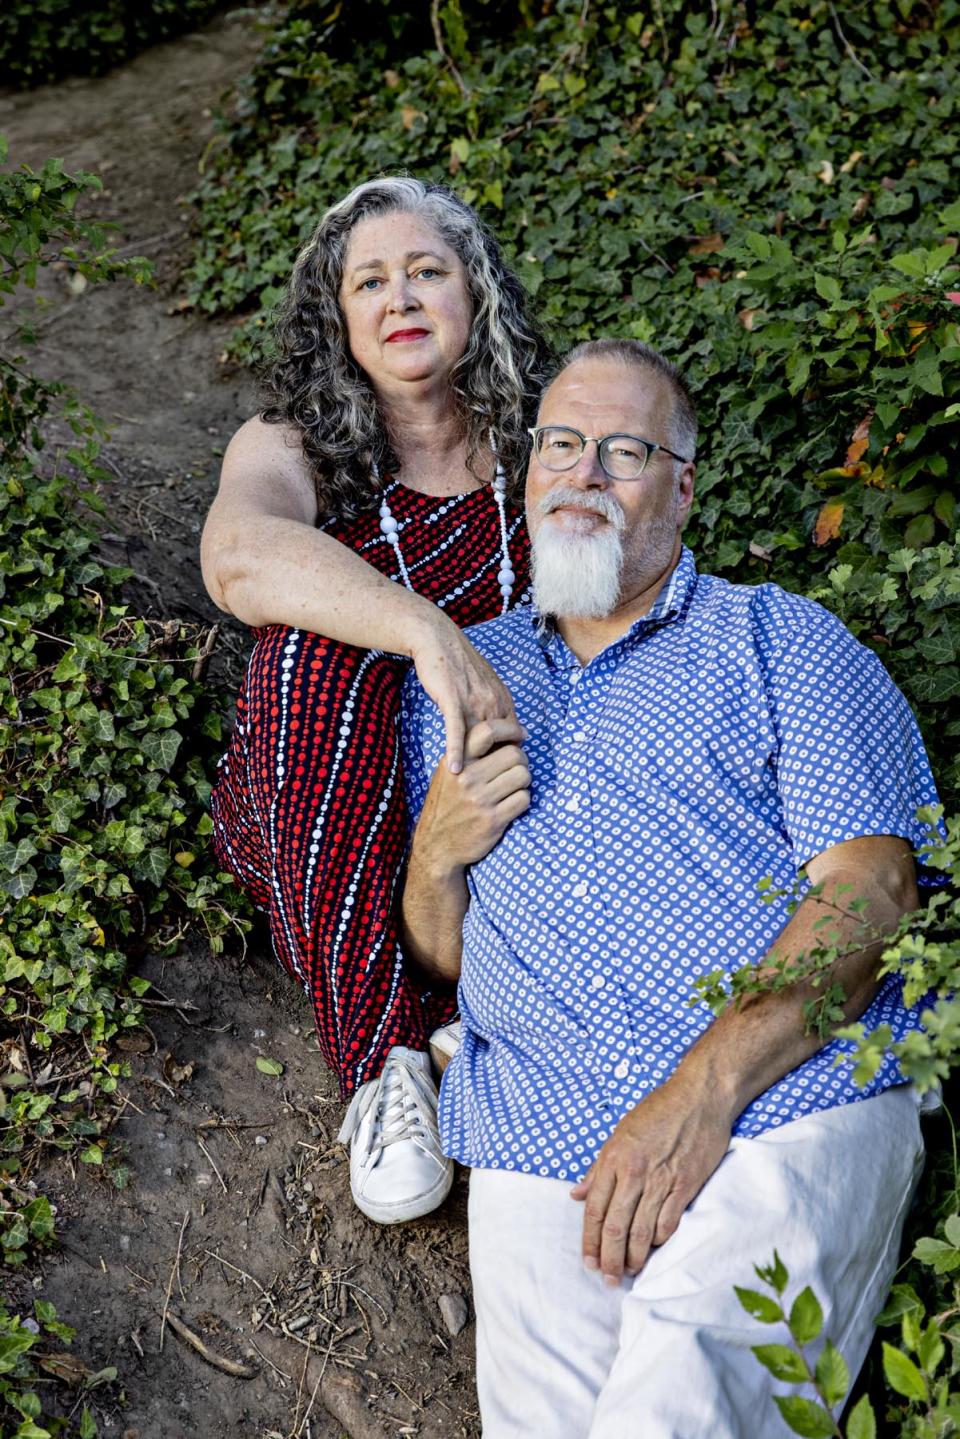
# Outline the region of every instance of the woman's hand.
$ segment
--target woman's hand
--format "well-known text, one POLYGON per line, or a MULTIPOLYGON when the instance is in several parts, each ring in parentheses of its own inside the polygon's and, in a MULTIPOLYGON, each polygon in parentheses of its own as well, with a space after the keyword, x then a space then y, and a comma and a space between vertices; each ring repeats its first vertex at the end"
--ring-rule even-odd
POLYGON ((410 652, 420 683, 442 714, 445 726, 446 760, 449 773, 458 774, 463 768, 465 738, 468 731, 482 721, 508 720, 516 724, 516 715, 511 695, 494 670, 465 637, 453 622, 437 612, 438 623, 431 623, 413 642, 410 652))

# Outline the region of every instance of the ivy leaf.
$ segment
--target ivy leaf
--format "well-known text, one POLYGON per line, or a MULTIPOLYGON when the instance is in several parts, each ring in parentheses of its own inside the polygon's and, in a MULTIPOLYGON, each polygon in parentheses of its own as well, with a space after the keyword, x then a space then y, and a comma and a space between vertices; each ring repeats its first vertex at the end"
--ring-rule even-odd
POLYGON ((884 1341, 883 1346, 883 1364, 884 1374, 889 1385, 895 1392, 908 1399, 924 1403, 928 1401, 927 1384, 920 1370, 905 1353, 884 1341))
POLYGON ((17 900, 27 897, 32 893, 38 878, 37 871, 32 865, 26 864, 16 874, 0 879, 0 888, 17 900))
POLYGON ((807 1286, 798 1295, 791 1308, 788 1321, 790 1332, 796 1343, 800 1345, 808 1344, 818 1337, 823 1325, 823 1314, 821 1306, 811 1288, 807 1286))
POLYGON ((170 862, 169 856, 166 851, 157 847, 152 847, 139 861, 137 865, 138 872, 151 884, 157 888, 161 886, 169 868, 170 862))
POLYGON ((169 773, 173 766, 183 737, 174 728, 157 732, 149 732, 143 735, 141 745, 144 754, 155 766, 169 773))
POLYGON ((262 1073, 272 1076, 281 1076, 284 1072, 284 1066, 281 1062, 267 1057, 259 1056, 256 1060, 256 1068, 262 1073))
POLYGON ((835 1432, 835 1426, 831 1415, 821 1405, 810 1400, 794 1396, 774 1396, 774 1400, 787 1424, 793 1432, 808 1439, 831 1439, 835 1432))

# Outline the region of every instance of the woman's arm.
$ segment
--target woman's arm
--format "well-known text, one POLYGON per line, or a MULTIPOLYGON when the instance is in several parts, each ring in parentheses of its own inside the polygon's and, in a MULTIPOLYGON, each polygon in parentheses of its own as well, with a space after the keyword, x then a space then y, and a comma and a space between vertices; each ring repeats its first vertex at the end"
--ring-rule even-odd
POLYGON ((251 418, 232 438, 224 457, 219 490, 206 521, 201 542, 201 563, 204 581, 214 604, 252 627, 281 624, 321 634, 345 643, 410 656, 421 683, 445 717, 448 764, 457 772, 461 764, 465 730, 481 720, 513 715, 512 702, 503 684, 456 627, 435 605, 382 575, 344 545, 316 528, 316 504, 311 473, 294 429, 251 418))

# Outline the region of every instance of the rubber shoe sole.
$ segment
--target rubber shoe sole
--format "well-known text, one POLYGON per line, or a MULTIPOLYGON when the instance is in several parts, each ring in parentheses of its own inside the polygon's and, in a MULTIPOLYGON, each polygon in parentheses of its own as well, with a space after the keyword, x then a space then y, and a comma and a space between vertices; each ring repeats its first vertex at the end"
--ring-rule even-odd
POLYGON ((431 1035, 428 1047, 432 1062, 437 1073, 442 1075, 445 1070, 462 1045, 459 1033, 459 1021, 453 1024, 444 1026, 437 1030, 431 1035))
POLYGON ((415 1199, 394 1203, 369 1201, 364 1197, 353 1194, 354 1203, 364 1215, 375 1222, 386 1225, 407 1222, 431 1213, 443 1203, 452 1188, 454 1173, 454 1161, 448 1161, 445 1170, 435 1185, 415 1199))

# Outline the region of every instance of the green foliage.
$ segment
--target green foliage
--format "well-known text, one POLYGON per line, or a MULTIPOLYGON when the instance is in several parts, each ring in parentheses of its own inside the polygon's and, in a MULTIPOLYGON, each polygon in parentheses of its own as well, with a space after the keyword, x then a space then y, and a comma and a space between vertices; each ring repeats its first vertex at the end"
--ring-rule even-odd
POLYGON ((93 1373, 71 1357, 41 1348, 44 1338, 57 1340, 69 1345, 75 1336, 75 1330, 57 1320, 55 1307, 37 1298, 34 1302, 34 1315, 25 1321, 12 1314, 0 1303, 0 1411, 10 1416, 14 1427, 0 1429, 4 1439, 52 1439, 56 1436, 71 1434, 83 1439, 96 1439, 98 1429, 90 1411, 82 1402, 83 1396, 99 1384, 108 1383, 116 1378, 116 1369, 110 1368, 93 1373), (77 1408, 82 1408, 75 1421, 45 1416, 36 1386, 50 1382, 51 1378, 80 1386, 80 1397, 73 1406, 74 1415, 77 1408))
MULTIPOLYGON (((788 1309, 781 1303, 789 1281, 789 1273, 776 1251, 771 1266, 755 1266, 755 1273, 776 1298, 758 1291, 734 1287, 740 1304, 752 1317, 765 1324, 783 1326, 790 1343, 770 1343, 753 1346, 752 1351, 760 1363, 779 1381, 790 1384, 812 1386, 817 1395, 817 1401, 801 1395, 777 1395, 774 1400, 791 1432, 811 1439, 829 1439, 842 1433, 831 1412, 843 1402, 850 1385, 849 1371, 844 1359, 829 1340, 825 1341, 813 1361, 804 1351, 821 1337, 823 1326, 822 1308, 813 1291, 807 1286, 797 1295, 788 1309)), ((848 1430, 848 1439, 856 1439, 856 1431, 848 1430)))
MULTIPOLYGON (((214 760, 221 747, 223 700, 202 683, 204 635, 194 626, 137 619, 122 604, 123 571, 105 566, 97 556, 97 485, 107 477, 97 464, 102 427, 64 388, 35 380, 16 360, 0 358, 0 891, 4 899, 0 946, 0 1259, 14 1266, 54 1239, 54 1215, 48 1200, 30 1187, 30 1171, 43 1151, 72 1152, 123 1184, 127 1173, 108 1146, 118 1080, 126 1071, 113 1043, 139 1025, 148 982, 130 972, 130 961, 146 951, 173 947, 192 929, 217 950, 242 909, 226 876, 218 874, 203 837, 212 829, 207 809, 214 760), (48 457, 43 441, 51 419, 73 438, 48 457)), ((75 219, 74 202, 97 181, 50 162, 38 175, 26 170, 0 175, 0 300, 19 283, 33 284, 38 266, 64 257, 84 279, 147 278, 143 262, 120 262, 105 248, 102 228, 75 219)), ((21 1417, 13 1434, 26 1439, 64 1431, 64 1420, 43 1420, 28 1353, 37 1339, 27 1322, 0 1310, 0 1402, 21 1417)), ((49 1307, 36 1313, 47 1331, 69 1338, 49 1307)), ((79 1434, 95 1435, 93 1418, 84 1410, 79 1434)))
POLYGON ((377 42, 348 57, 318 49, 322 6, 298 5, 243 86, 199 192, 200 238, 188 280, 194 305, 246 314, 233 351, 239 360, 258 353, 295 253, 324 207, 360 179, 397 168, 455 184, 493 225, 560 344, 603 334, 625 334, 654 342, 687 370, 699 389, 702 428, 693 544, 707 568, 750 583, 769 578, 825 599, 883 658, 918 710, 927 738, 946 761, 938 776, 950 809, 957 795, 956 734, 943 734, 938 707, 960 692, 954 490, 960 338, 952 160, 960 8, 951 0, 906 20, 893 8, 862 3, 844 11, 843 31, 870 76, 846 54, 828 4, 766 6, 751 30, 730 0, 717 6, 715 26, 674 0, 649 11, 564 2, 542 17, 532 4, 511 39, 489 34, 470 10, 444 36, 460 35, 456 77, 432 47, 385 62, 377 42), (935 565, 947 571, 933 606, 922 589, 935 565), (921 573, 906 569, 923 554, 921 573))
MULTIPOLYGON (((960 388, 960 212, 955 189, 960 4, 946 0, 923 5, 773 1, 750 22, 734 0, 694 8, 675 0, 632 6, 564 0, 498 6, 490 23, 467 1, 438 8, 442 53, 420 10, 368 0, 362 48, 347 45, 349 23, 304 0, 280 24, 222 126, 197 195, 201 231, 187 283, 198 309, 238 315, 233 357, 244 362, 268 349, 269 321, 298 250, 322 211, 356 182, 397 169, 455 185, 494 228, 560 346, 607 334, 649 340, 685 369, 698 391, 701 439, 691 543, 705 569, 749 584, 770 579, 822 601, 879 654, 918 715, 948 815, 960 797, 960 568, 956 485, 960 388)), ((930 1227, 953 1223, 917 1253, 915 1320, 883 1363, 900 1433, 933 1436, 955 1404, 930 1325, 958 1349, 960 1219, 951 1157, 938 1156, 930 1227)), ((934 990, 926 1030, 896 1047, 904 1070, 924 1087, 950 1071, 960 1054, 960 824, 948 820, 948 842, 930 855, 952 883, 887 941, 884 969, 903 976, 909 1003, 934 990)), ((782 1395, 783 1419, 799 1434, 840 1434, 829 1413, 849 1384, 844 1361, 823 1339, 808 1377, 820 1401, 782 1395)), ((764 1345, 764 1362, 795 1374, 819 1326, 819 1305, 809 1292, 789 1309, 793 1349, 764 1345)), ((822 986, 807 1018, 825 1034, 838 1022, 840 996, 829 977, 839 951, 828 938, 806 962, 822 986)), ((890 1036, 847 1030, 858 1080, 869 1079, 890 1036)), ((777 1297, 742 1290, 743 1303, 759 1322, 788 1324, 777 1297)), ((878 1419, 865 1396, 846 1418, 847 1439, 875 1437, 878 1419)), ((759 1276, 780 1297, 789 1277, 779 1259, 759 1276)), ((732 986, 708 975, 703 996, 725 1006, 732 986)), ((755 970, 733 977, 734 994, 756 987, 755 970)))
POLYGON ((149 46, 206 22, 223 3, 219 0, 95 0, 6 0, 0 20, 0 84, 26 87, 53 80, 72 73, 99 74, 149 46))

